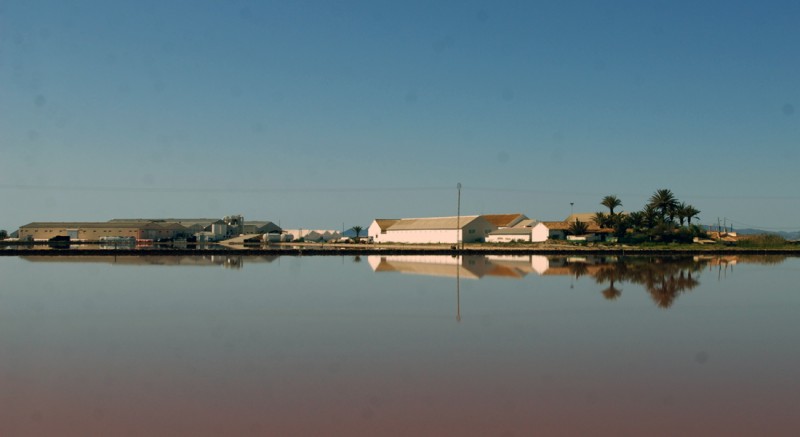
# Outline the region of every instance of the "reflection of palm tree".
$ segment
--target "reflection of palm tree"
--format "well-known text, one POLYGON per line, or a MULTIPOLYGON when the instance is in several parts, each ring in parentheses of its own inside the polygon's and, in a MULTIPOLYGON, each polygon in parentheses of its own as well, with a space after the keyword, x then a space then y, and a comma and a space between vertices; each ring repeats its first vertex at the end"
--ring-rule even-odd
POLYGON ((580 262, 575 262, 568 265, 570 272, 574 275, 576 279, 588 273, 588 267, 586 263, 580 262))
POLYGON ((622 290, 615 287, 615 283, 619 278, 623 277, 626 270, 624 261, 618 263, 603 265, 594 275, 595 281, 599 284, 609 282, 609 287, 603 290, 602 293, 606 299, 611 300, 619 298, 622 294, 622 290))
POLYGON ((689 257, 667 259, 663 258, 637 258, 603 265, 592 275, 598 284, 610 283, 608 287, 601 292, 608 299, 612 300, 621 297, 621 290, 616 287, 616 283, 628 281, 632 283, 641 284, 650 295, 656 305, 662 308, 670 308, 680 294, 691 290, 700 284, 694 274, 702 269, 708 260, 697 261, 689 257))
POLYGON ((609 300, 614 300, 620 297, 622 293, 622 290, 620 289, 615 288, 613 281, 612 281, 610 286, 602 291, 602 293, 605 298, 609 300))

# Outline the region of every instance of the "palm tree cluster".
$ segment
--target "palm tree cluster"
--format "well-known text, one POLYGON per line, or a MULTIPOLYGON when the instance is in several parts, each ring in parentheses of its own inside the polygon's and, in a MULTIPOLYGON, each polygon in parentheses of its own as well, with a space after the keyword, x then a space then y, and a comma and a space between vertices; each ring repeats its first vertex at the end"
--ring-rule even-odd
POLYGON ((700 228, 692 225, 692 219, 697 218, 701 211, 691 205, 679 201, 670 189, 657 189, 642 210, 627 214, 615 212, 615 208, 621 207, 623 202, 615 195, 605 196, 599 203, 609 209, 608 214, 601 212, 595 214, 594 223, 601 227, 614 229, 615 236, 633 241, 673 241, 688 242, 694 237, 702 234, 700 228))

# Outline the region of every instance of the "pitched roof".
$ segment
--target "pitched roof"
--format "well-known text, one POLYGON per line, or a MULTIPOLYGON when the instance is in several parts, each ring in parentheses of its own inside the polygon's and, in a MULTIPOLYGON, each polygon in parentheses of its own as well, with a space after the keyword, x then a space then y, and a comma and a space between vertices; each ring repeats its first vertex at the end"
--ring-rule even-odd
POLYGON ((518 228, 531 227, 533 227, 540 222, 536 221, 538 220, 531 219, 526 219, 519 222, 512 227, 518 228))
POLYGON ((257 227, 261 227, 267 225, 273 224, 274 226, 274 222, 268 221, 244 221, 244 225, 252 225, 257 227))
POLYGON ((146 223, 150 222, 159 223, 178 223, 184 226, 189 227, 196 226, 194 225, 207 226, 213 224, 224 223, 224 221, 220 219, 206 218, 174 218, 152 219, 134 218, 136 219, 112 219, 107 223, 146 223))
POLYGON ((594 219, 597 213, 592 212, 590 213, 574 213, 567 217, 564 221, 570 223, 576 221, 576 219, 582 222, 587 223, 593 223, 593 219, 594 219))
POLYGON ((527 217, 520 213, 516 213, 512 214, 498 214, 482 215, 483 218, 492 224, 498 227, 509 227, 514 225, 523 220, 527 219, 527 217))
POLYGON ((378 225, 381 230, 385 230, 387 229, 401 219, 375 219, 376 224, 378 225))
POLYGON ((138 223, 122 222, 118 223, 108 222, 33 222, 19 228, 63 228, 67 229, 90 228, 140 228, 147 223, 138 223))
POLYGON ((540 223, 548 228, 548 229, 553 230, 568 230, 570 225, 566 222, 560 221, 542 221, 540 223))
POLYGON ((474 214, 474 216, 448 217, 415 218, 401 219, 389 227, 388 230, 396 231, 397 230, 434 230, 463 228, 481 217, 474 214))
POLYGON ((179 223, 171 222, 168 222, 164 223, 151 223, 147 225, 152 226, 157 226, 163 229, 174 230, 185 230, 188 228, 187 227, 179 223))
POLYGON ((270 229, 268 230, 280 231, 283 229, 273 222, 269 221, 245 221, 243 226, 253 226, 257 230, 270 229))
POLYGON ((505 228, 496 230, 489 233, 489 235, 530 235, 532 231, 530 227, 515 227, 511 228, 505 228))

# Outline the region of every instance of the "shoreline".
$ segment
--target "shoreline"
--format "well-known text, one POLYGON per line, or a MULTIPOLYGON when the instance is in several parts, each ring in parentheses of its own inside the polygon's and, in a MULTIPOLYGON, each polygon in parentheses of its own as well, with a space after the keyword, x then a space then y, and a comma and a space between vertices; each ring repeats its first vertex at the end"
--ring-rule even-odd
POLYGON ((679 247, 593 246, 553 245, 507 247, 499 246, 467 245, 462 249, 456 249, 449 245, 401 245, 323 244, 305 243, 297 244, 245 247, 196 248, 174 247, 132 248, 69 248, 69 246, 40 248, 35 245, 11 248, 0 248, 0 256, 186 256, 225 255, 250 256, 278 255, 291 256, 348 256, 371 255, 556 255, 613 255, 617 256, 636 255, 713 255, 746 254, 800 256, 800 248, 777 248, 705 247, 701 246, 679 247))

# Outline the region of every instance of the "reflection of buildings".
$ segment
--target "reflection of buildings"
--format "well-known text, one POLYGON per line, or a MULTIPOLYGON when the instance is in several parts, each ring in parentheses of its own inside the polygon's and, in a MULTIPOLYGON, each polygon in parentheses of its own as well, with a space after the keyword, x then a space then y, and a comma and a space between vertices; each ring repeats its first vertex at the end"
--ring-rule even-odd
POLYGON ((531 273, 542 274, 548 269, 549 261, 547 257, 538 255, 526 256, 495 256, 469 255, 460 257, 445 255, 430 256, 424 255, 413 256, 401 255, 390 256, 372 255, 367 257, 370 265, 375 272, 397 272, 411 274, 447 277, 458 277, 469 279, 478 279, 488 276, 514 278, 522 278, 531 273))
POLYGON ((142 266, 221 266, 225 268, 240 269, 246 263, 270 263, 279 258, 279 256, 236 256, 211 255, 207 256, 19 256, 29 262, 41 262, 82 263, 105 263, 119 265, 142 266))
POLYGON ((485 256, 479 255, 458 257, 454 256, 384 256, 377 255, 367 257, 374 272, 395 272, 456 278, 479 279, 486 277, 522 278, 532 273, 542 276, 567 276, 578 278, 585 275, 604 287, 599 291, 606 299, 613 300, 622 296, 622 284, 635 284, 643 288, 659 308, 670 308, 680 295, 688 292, 700 285, 699 275, 706 267, 724 269, 737 263, 746 262, 772 264, 782 262, 785 257, 775 256, 687 256, 665 257, 636 256, 624 257, 591 255, 585 256, 485 256))

